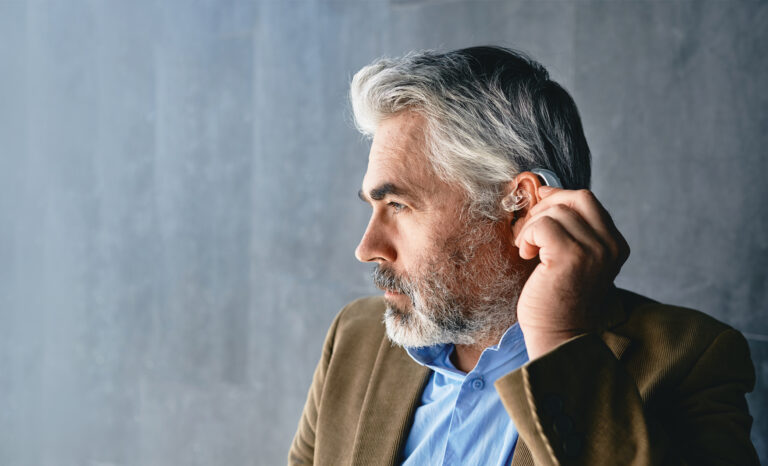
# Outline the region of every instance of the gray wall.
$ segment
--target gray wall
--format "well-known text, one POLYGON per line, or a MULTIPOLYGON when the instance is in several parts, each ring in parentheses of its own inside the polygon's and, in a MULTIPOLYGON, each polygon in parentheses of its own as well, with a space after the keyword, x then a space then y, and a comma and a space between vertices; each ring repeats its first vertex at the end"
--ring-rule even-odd
POLYGON ((366 266, 356 263, 352 253, 369 215, 355 195, 365 168, 368 147, 351 126, 344 95, 352 73, 378 55, 398 55, 415 48, 453 48, 492 42, 526 50, 547 66, 578 102, 594 155, 594 189, 634 248, 617 284, 660 300, 703 310, 746 332, 759 378, 750 402, 755 421, 753 437, 764 462, 768 462, 768 281, 767 185, 768 107, 763 87, 768 80, 768 4, 751 1, 604 2, 600 1, 237 1, 0 1, 0 465, 209 465, 282 464, 294 431, 327 326, 339 308, 350 299, 373 292, 366 266))

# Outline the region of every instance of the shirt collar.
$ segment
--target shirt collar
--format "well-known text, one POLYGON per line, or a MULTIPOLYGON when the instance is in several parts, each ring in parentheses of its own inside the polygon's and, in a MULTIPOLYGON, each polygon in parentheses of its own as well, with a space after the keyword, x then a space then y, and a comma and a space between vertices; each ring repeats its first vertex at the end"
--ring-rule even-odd
MULTIPOLYGON (((481 355, 477 365, 472 371, 490 371, 502 365, 511 359, 516 357, 526 350, 523 335, 518 323, 515 323, 506 330, 498 343, 485 349, 481 355)), ((455 344, 437 344, 432 346, 418 347, 405 347, 406 351, 413 360, 419 364, 454 379, 458 377, 463 379, 466 374, 455 367, 449 358, 455 348, 455 344)))

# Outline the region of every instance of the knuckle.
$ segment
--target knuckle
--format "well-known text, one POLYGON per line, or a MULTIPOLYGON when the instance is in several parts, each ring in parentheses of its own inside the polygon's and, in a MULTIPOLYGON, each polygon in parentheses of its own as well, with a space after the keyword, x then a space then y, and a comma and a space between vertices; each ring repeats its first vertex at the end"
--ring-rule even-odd
POLYGON ((553 206, 552 205, 552 209, 555 213, 563 215, 567 215, 572 213, 572 211, 570 208, 563 204, 557 204, 553 206))
POLYGON ((540 224, 545 225, 552 226, 558 222, 550 215, 548 213, 547 215, 543 215, 538 221, 540 224))
POLYGON ((576 243, 572 249, 572 256, 574 261, 578 263, 584 263, 592 258, 592 254, 581 245, 576 243))
POLYGON ((614 242, 610 242, 607 247, 607 254, 611 261, 615 261, 619 259, 621 256, 620 247, 615 243, 614 242))
POLYGON ((610 247, 602 243, 598 247, 595 255, 597 260, 601 263, 612 262, 614 257, 613 252, 610 247))
POLYGON ((594 194, 589 190, 587 189, 581 189, 577 191, 577 195, 582 199, 586 201, 587 201, 591 200, 595 198, 594 194))
POLYGON ((597 244, 595 245, 590 245, 586 252, 585 262, 591 264, 592 266, 597 265, 604 263, 605 256, 605 252, 601 244, 597 244))

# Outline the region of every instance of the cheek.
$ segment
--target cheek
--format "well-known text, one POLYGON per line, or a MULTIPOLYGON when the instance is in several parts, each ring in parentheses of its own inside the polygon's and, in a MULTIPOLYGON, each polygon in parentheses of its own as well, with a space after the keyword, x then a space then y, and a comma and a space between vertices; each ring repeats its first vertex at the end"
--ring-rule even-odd
POLYGON ((435 239, 437 236, 429 229, 413 221, 402 221, 398 226, 398 233, 396 242, 399 254, 403 261, 412 263, 421 262, 421 258, 426 255, 432 255, 436 248, 437 243, 435 239))

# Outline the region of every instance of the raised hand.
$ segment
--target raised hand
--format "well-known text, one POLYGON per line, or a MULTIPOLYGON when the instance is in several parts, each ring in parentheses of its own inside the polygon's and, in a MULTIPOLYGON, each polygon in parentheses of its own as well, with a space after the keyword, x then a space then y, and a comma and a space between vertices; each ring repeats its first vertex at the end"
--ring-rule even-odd
POLYGON ((610 216, 590 190, 568 190, 543 186, 538 189, 540 200, 529 210, 526 220, 514 241, 522 259, 533 259, 538 255, 540 261, 526 282, 518 300, 517 317, 524 335, 530 359, 534 359, 576 335, 588 332, 599 325, 601 303, 630 252, 628 244, 616 227, 610 216))

